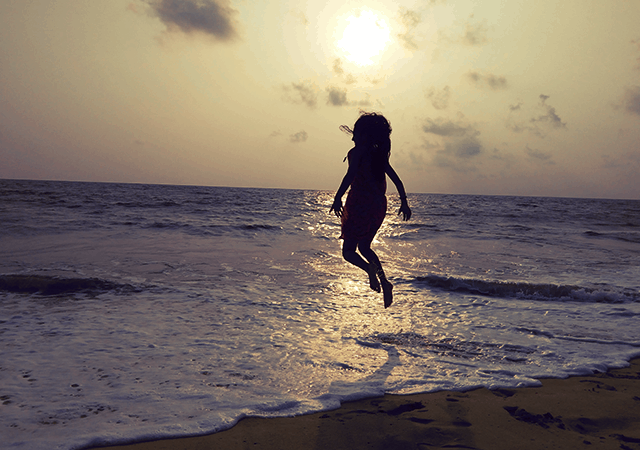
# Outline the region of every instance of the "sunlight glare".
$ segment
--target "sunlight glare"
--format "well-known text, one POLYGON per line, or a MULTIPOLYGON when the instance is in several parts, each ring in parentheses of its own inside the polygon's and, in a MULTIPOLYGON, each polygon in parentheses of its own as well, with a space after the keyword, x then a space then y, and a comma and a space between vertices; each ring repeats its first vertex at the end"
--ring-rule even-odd
POLYGON ((365 10, 356 15, 352 15, 346 19, 348 23, 345 29, 341 40, 337 42, 337 46, 345 52, 345 57, 352 62, 359 65, 368 65, 373 64, 372 58, 378 55, 383 51, 390 39, 390 29, 386 22, 374 12, 365 10))

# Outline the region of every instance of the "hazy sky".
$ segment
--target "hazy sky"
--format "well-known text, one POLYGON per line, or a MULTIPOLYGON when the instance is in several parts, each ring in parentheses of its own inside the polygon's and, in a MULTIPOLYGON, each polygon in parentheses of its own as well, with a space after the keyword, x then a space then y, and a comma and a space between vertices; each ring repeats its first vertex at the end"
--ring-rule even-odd
POLYGON ((315 1, 287 0, 1 0, 0 5, 0 178, 44 179, 319 189, 336 189, 348 165, 342 161, 351 146, 350 138, 337 128, 342 124, 352 125, 361 109, 382 112, 392 122, 392 162, 410 192, 629 198, 640 199, 640 0, 545 0, 315 1))

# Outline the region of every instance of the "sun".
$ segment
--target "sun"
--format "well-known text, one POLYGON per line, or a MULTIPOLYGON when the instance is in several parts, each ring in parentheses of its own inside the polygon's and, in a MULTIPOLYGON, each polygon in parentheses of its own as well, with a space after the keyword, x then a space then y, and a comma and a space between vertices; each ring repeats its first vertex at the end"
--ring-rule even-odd
POLYGON ((374 63, 374 58, 382 53, 390 40, 390 29, 385 20, 373 11, 368 10, 364 10, 346 18, 347 24, 341 37, 336 46, 343 51, 345 58, 354 63, 361 66, 370 65, 374 63))

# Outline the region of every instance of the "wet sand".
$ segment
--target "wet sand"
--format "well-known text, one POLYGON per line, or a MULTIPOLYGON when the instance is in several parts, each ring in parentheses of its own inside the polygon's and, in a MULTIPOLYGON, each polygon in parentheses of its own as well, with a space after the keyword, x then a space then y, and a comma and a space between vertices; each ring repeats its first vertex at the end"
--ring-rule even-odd
POLYGON ((442 392, 404 396, 388 396, 347 403, 337 410, 290 418, 262 419, 248 417, 229 430, 206 436, 155 441, 107 448, 125 450, 298 449, 346 449, 421 449, 479 449, 486 450, 593 449, 640 450, 640 359, 634 359, 628 368, 612 370, 606 373, 560 379, 543 379, 541 387, 494 390, 480 389, 464 392, 442 392))

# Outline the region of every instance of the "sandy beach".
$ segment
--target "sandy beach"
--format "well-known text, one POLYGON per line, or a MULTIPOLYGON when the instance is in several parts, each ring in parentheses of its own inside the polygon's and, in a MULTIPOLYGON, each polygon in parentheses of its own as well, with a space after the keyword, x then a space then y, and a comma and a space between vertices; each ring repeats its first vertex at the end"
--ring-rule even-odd
POLYGON ((486 450, 567 449, 640 449, 640 359, 634 359, 628 368, 612 370, 606 373, 560 379, 544 379, 541 387, 491 390, 481 389, 465 392, 442 392, 404 396, 388 396, 347 403, 337 410, 290 418, 262 419, 248 417, 229 430, 206 436, 155 441, 106 448, 128 450, 285 449, 478 449, 486 450))

